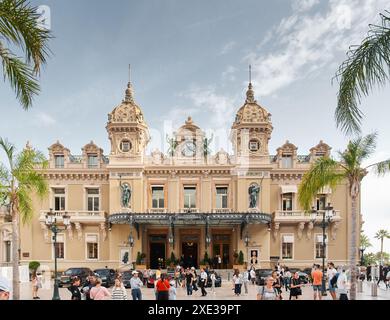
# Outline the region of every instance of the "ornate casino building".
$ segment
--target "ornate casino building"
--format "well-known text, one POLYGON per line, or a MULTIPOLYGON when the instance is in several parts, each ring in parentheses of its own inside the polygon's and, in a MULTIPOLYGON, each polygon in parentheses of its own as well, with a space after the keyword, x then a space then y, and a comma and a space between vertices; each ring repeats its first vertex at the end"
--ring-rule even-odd
MULTIPOLYGON (((230 138, 233 147, 231 155, 222 149, 213 155, 209 149, 210 139, 190 117, 168 139, 170 148, 166 154, 156 150, 147 155, 145 151, 151 138, 141 107, 135 102, 131 84, 129 82, 123 101, 109 113, 106 128, 111 146, 108 155, 92 141, 84 146, 80 155, 75 155, 59 141, 48 147, 50 166, 44 173, 50 188, 49 196, 41 202, 37 197, 34 201, 36 214, 32 222, 21 227, 21 259, 23 264, 35 260, 52 267, 56 250, 59 270, 77 266, 121 268, 136 262, 138 253, 143 254, 141 263, 151 268, 161 267, 172 254, 195 266, 202 264, 205 253, 216 262, 220 256, 219 268, 230 268, 237 263, 237 255, 241 250, 245 264, 253 264, 260 268, 269 268, 278 263, 292 267, 306 267, 320 261, 323 255, 337 264, 346 264, 349 247, 350 204, 346 182, 338 185, 336 189, 324 188, 313 202, 317 215, 313 217, 302 210, 297 200, 298 187, 303 175, 317 158, 330 155, 331 148, 322 140, 302 155, 293 143, 288 141, 271 154, 268 145, 274 131, 270 113, 256 101, 251 83, 232 123, 230 138), (44 220, 50 208, 62 230, 58 233, 55 251, 50 230, 44 220), (331 210, 333 216, 327 225, 324 248, 321 224, 323 210, 331 210), (70 216, 70 224, 65 227, 62 222, 65 214, 70 216)), ((2 248, 2 259, 10 253, 8 229, 1 234, 2 248)))

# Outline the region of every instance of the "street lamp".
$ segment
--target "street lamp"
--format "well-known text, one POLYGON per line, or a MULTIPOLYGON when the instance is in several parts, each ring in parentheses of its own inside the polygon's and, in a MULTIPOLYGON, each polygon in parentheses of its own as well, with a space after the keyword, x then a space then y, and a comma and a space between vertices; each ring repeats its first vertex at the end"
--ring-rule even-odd
POLYGON ((134 246, 134 239, 131 233, 128 238, 128 242, 131 248, 132 247, 134 246))
POLYGON ((57 274, 57 234, 61 231, 67 230, 66 229, 66 227, 70 225, 70 216, 68 216, 66 211, 65 213, 62 217, 65 228, 59 228, 57 225, 57 221, 56 214, 54 213, 52 207, 49 212, 46 214, 45 219, 45 223, 49 228, 53 234, 54 248, 55 271, 55 274, 54 287, 52 300, 60 300, 59 289, 57 274))
POLYGON ((360 250, 360 266, 363 266, 364 264, 364 253, 365 249, 362 245, 359 250, 360 250))
MULTIPOLYGON (((328 204, 324 209, 326 210, 322 210, 322 220, 320 226, 321 224, 322 230, 322 269, 323 273, 322 282, 322 295, 325 296, 327 295, 326 289, 325 270, 325 264, 326 244, 326 240, 327 242, 325 231, 326 233, 326 227, 331 223, 332 219, 334 216, 334 212, 333 208, 329 202, 328 204)), ((318 212, 315 208, 316 207, 312 207, 311 216, 313 224, 315 224, 317 218, 318 212)))
POLYGON ((211 242, 211 238, 209 234, 207 234, 206 237, 205 241, 206 243, 206 249, 207 249, 211 242))
POLYGON ((248 246, 250 241, 250 237, 248 233, 248 231, 245 236, 244 241, 247 248, 248 246))

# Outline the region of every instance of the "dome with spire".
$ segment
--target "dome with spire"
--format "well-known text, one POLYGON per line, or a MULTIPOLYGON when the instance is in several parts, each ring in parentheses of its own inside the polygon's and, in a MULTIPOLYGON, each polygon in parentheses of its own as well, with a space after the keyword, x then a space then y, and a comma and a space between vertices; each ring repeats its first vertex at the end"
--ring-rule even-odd
POLYGON ((143 114, 141 109, 135 102, 133 96, 133 91, 131 83, 129 82, 126 89, 125 93, 125 97, 120 105, 115 108, 108 116, 108 123, 128 123, 141 124, 146 125, 143 114))
POLYGON ((238 110, 233 127, 244 124, 268 123, 272 122, 271 121, 271 114, 264 108, 259 105, 255 99, 254 94, 252 83, 250 81, 246 95, 246 100, 243 106, 238 110))

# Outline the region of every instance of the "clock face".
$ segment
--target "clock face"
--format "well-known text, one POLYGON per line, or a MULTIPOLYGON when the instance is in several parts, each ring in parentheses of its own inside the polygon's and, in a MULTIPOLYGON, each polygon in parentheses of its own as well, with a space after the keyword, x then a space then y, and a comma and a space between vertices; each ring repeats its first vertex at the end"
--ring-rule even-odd
POLYGON ((193 157, 195 155, 196 151, 196 146, 194 142, 192 141, 188 141, 186 142, 185 142, 182 150, 182 154, 187 157, 193 157))

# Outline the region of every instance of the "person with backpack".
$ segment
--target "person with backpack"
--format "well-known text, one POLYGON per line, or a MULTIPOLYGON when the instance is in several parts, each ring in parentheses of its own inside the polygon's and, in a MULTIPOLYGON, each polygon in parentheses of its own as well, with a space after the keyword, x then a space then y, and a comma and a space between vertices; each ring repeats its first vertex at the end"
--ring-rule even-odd
MULTIPOLYGON (((335 277, 337 273, 337 270, 336 270, 333 262, 329 262, 331 263, 328 263, 327 275, 329 291, 333 300, 335 300, 337 299, 336 292, 336 288, 333 284, 332 286, 332 281, 333 277, 335 277)), ((333 281, 336 285, 337 279, 337 277, 335 281, 333 281)))
POLYGON ((93 300, 105 300, 111 297, 111 295, 108 290, 108 289, 102 286, 102 280, 99 278, 97 278, 95 287, 92 287, 91 291, 90 289, 90 298, 93 300))
POLYGON ((280 300, 280 296, 278 290, 273 286, 274 282, 274 278, 270 276, 268 276, 265 282, 265 285, 260 287, 259 288, 257 295, 257 300, 280 300))

